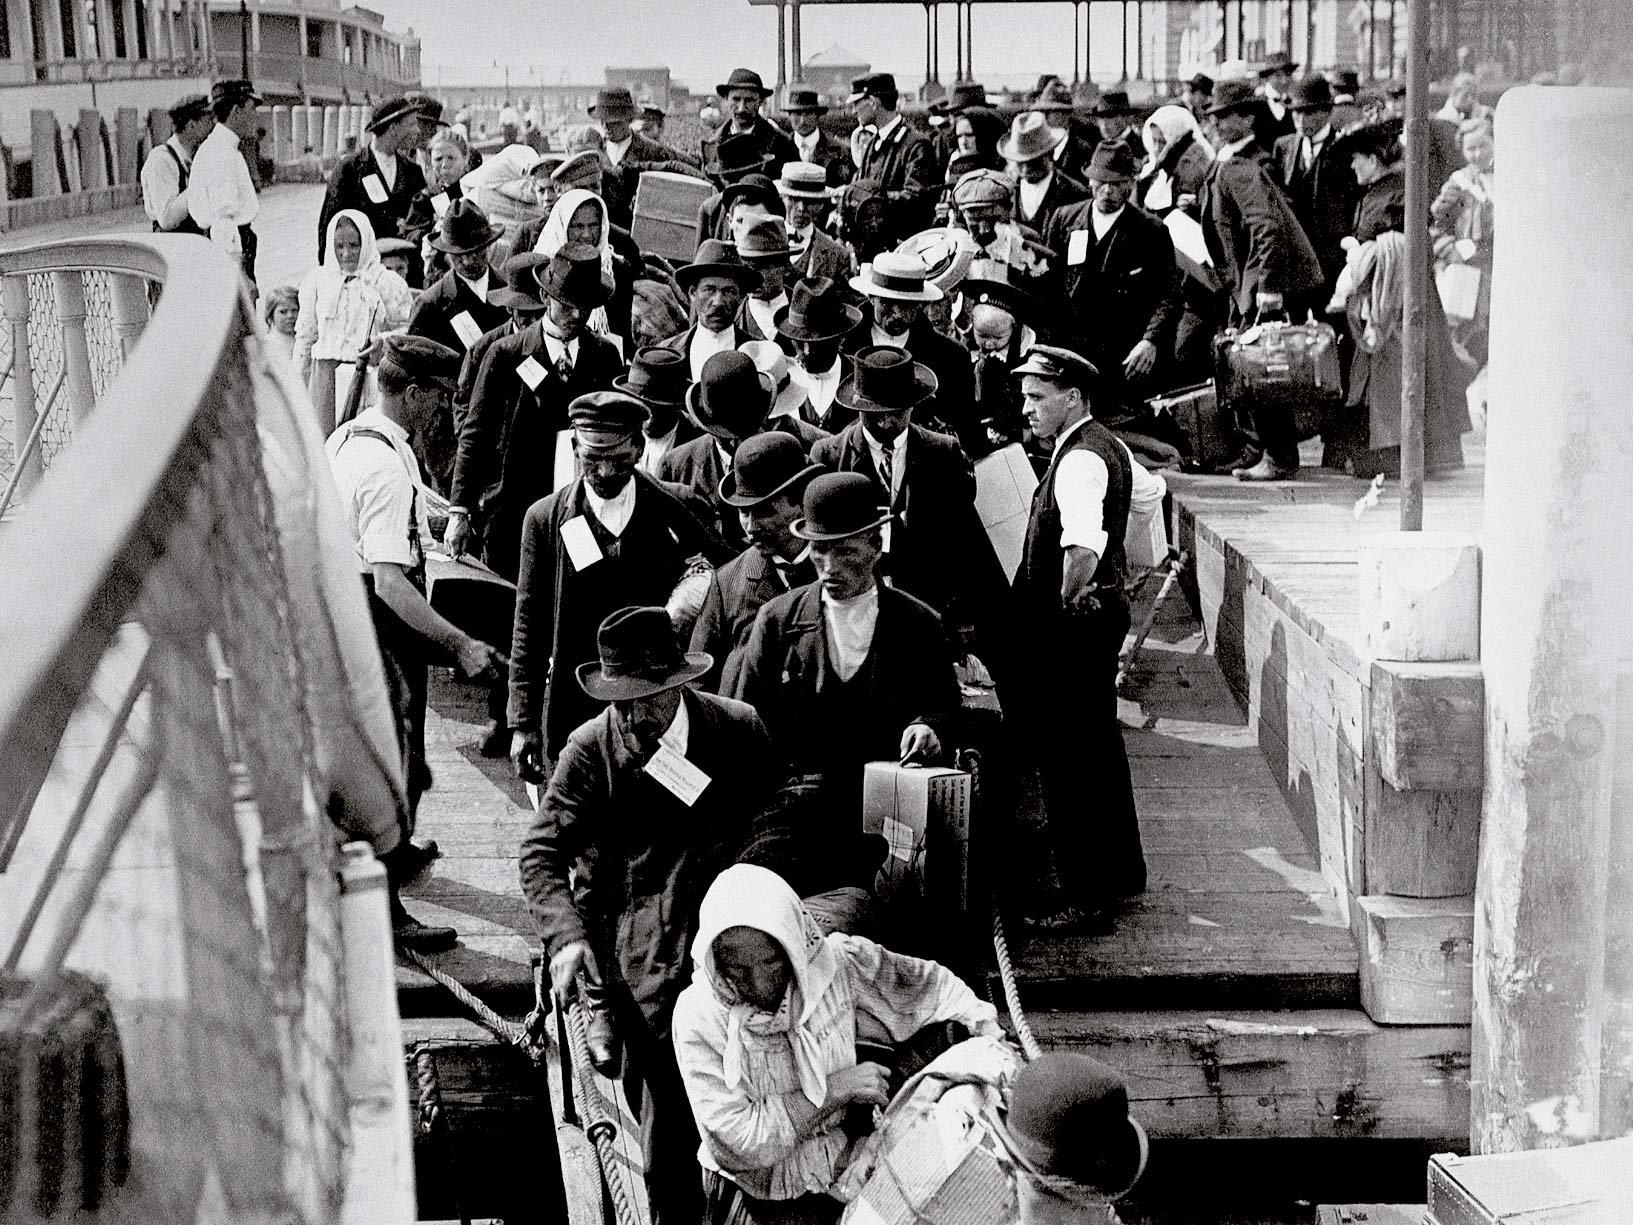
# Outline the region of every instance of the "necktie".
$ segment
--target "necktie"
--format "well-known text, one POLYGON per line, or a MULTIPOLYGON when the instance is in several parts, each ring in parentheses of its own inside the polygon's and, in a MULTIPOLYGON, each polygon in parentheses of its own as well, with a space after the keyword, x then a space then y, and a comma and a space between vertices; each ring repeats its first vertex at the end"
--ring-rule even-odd
POLYGON ((558 376, 563 383, 569 381, 573 370, 573 363, 570 355, 565 348, 555 363, 555 368, 558 376))
POLYGON ((886 495, 887 504, 893 503, 893 447, 885 447, 880 454, 880 473, 886 495))

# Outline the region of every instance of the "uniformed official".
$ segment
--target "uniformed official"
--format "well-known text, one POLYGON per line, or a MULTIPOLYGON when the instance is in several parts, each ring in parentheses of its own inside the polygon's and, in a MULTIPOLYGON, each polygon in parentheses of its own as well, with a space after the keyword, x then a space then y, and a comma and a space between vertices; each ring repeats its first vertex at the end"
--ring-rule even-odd
POLYGON ((444 620, 427 602, 423 542, 430 538, 427 509, 411 436, 426 429, 444 412, 457 379, 460 357, 453 350, 424 338, 393 334, 381 338, 378 364, 379 402, 336 429, 324 447, 348 518, 369 599, 396 727, 408 797, 407 825, 395 850, 381 856, 391 882, 394 931, 399 942, 421 950, 451 947, 456 937, 452 928, 429 928, 411 919, 396 898, 395 886, 423 866, 431 855, 408 841, 420 795, 431 783, 424 742, 429 663, 451 660, 466 679, 490 677, 506 664, 503 654, 444 620))
POLYGON ((1050 464, 1033 497, 1022 561, 1014 579, 1016 621, 1044 656, 1035 667, 1014 669, 1009 681, 1021 700, 1004 706, 1023 720, 1037 759, 1050 839, 1067 904, 1043 922, 1053 926, 1108 922, 1118 901, 1145 891, 1146 872, 1128 762, 1117 718, 1115 680, 1118 657, 1131 618, 1124 588, 1124 545, 1132 479, 1129 454, 1113 434, 1093 418, 1087 391, 1098 375, 1090 362, 1071 350, 1037 344, 1013 374, 1021 380, 1024 414, 1035 437, 1055 440, 1050 464))
POLYGON ((240 263, 245 276, 254 287, 257 240, 252 224, 258 215, 259 201, 246 158, 253 153, 258 134, 257 106, 263 101, 249 80, 231 79, 217 82, 211 88, 211 106, 216 122, 193 159, 188 190, 188 212, 192 222, 226 253, 240 263), (251 142, 248 152, 241 145, 246 141, 251 142))
POLYGON ((180 99, 167 111, 174 131, 165 142, 153 148, 144 163, 140 177, 144 208, 155 232, 189 233, 207 236, 207 232, 192 219, 189 212, 188 188, 194 157, 217 123, 208 98, 202 94, 190 94, 180 99))

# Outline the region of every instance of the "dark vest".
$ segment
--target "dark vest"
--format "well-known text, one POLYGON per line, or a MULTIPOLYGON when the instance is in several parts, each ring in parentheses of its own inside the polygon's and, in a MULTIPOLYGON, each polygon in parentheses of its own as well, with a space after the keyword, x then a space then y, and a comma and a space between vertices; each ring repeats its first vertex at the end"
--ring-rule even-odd
MULTIPOLYGON (((158 147, 171 158, 177 169, 179 191, 185 191, 189 185, 190 175, 188 167, 184 165, 175 151, 167 142, 158 147)), ((162 231, 157 220, 151 224, 154 232, 189 233, 208 237, 208 232, 194 221, 189 213, 171 231, 162 231)))
POLYGON ((1023 604, 1016 613, 1029 618, 1059 616, 1064 611, 1060 595, 1065 553, 1060 541, 1062 520, 1055 493, 1059 467, 1065 456, 1078 449, 1097 453, 1107 466, 1108 480, 1103 506, 1103 523, 1108 539, 1094 578, 1103 591, 1101 600, 1121 600, 1126 567, 1124 539, 1126 532, 1132 480, 1129 457, 1114 435, 1097 421, 1091 420, 1074 430, 1063 446, 1056 449, 1048 469, 1034 494, 1025 541, 1025 552, 1013 586, 1023 604))

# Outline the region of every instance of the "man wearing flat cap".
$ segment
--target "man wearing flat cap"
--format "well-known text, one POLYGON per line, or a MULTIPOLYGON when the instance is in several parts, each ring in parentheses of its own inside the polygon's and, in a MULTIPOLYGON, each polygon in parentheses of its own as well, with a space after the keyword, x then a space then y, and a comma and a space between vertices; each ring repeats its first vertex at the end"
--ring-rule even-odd
POLYGON ((685 493, 639 472, 646 407, 632 396, 609 390, 579 396, 567 412, 580 476, 528 508, 522 528, 510 681, 509 723, 513 730, 512 759, 524 781, 543 782, 574 728, 596 713, 597 703, 572 680, 575 668, 596 658, 596 627, 613 611, 632 604, 668 606, 675 622, 689 622, 701 605, 710 568, 731 556, 682 499, 685 493))
POLYGON ((899 94, 892 73, 871 73, 854 80, 848 100, 860 129, 874 131, 852 185, 869 191, 883 203, 883 240, 890 248, 933 223, 935 206, 942 187, 941 169, 931 140, 910 126, 898 112, 899 94))
POLYGON ((187 206, 191 221, 208 235, 211 241, 237 262, 253 288, 257 242, 253 226, 260 208, 255 186, 246 158, 252 155, 258 138, 257 106, 262 100, 248 80, 233 79, 216 82, 211 88, 211 107, 216 123, 195 154, 190 174, 187 206))
POLYGON ((506 663, 502 654, 443 619, 426 600, 424 545, 431 535, 411 435, 426 431, 445 410, 459 371, 459 354, 426 338, 394 334, 381 338, 378 365, 379 403, 336 428, 325 447, 366 585, 396 729, 407 800, 400 836, 377 843, 391 888, 393 926, 399 943, 425 952, 453 946, 453 929, 429 928, 410 919, 397 897, 396 887, 426 865, 431 853, 409 841, 420 795, 432 782, 425 755, 425 722, 429 664, 452 663, 467 680, 495 677, 506 663))
POLYGON ((700 169, 682 154, 631 128, 637 112, 630 90, 620 85, 601 88, 588 112, 604 136, 602 197, 606 200, 612 223, 626 229, 631 225, 636 192, 643 169, 703 178, 700 169))
POLYGON ((746 68, 736 68, 730 73, 727 80, 716 85, 716 93, 727 116, 725 122, 702 142, 705 163, 717 165, 723 178, 728 168, 726 142, 730 139, 730 167, 743 166, 762 173, 773 172, 785 162, 799 160, 798 151, 790 137, 761 113, 764 102, 774 91, 766 87, 758 73, 746 68))
POLYGON ((568 405, 588 392, 609 388, 623 368, 616 346, 585 327, 590 312, 607 300, 611 287, 604 282, 598 250, 586 244, 567 243, 550 261, 532 267, 537 294, 546 305, 545 312, 516 335, 496 341, 486 354, 474 381, 469 412, 461 428, 450 496, 450 514, 476 518, 471 527, 482 534, 485 563, 506 578, 516 578, 523 518, 532 504, 552 492, 552 462, 559 432, 568 428, 568 405))
MULTIPOLYGON (((343 209, 361 210, 369 219, 377 239, 402 236, 415 199, 426 187, 424 174, 413 156, 425 137, 423 109, 401 95, 379 102, 367 126, 368 144, 340 160, 330 176, 319 217, 319 263, 324 259, 323 244, 330 218, 343 209)), ((410 284, 418 288, 418 271, 410 284)))
POLYGON ((1111 922, 1118 903, 1145 890, 1146 873, 1129 767, 1118 722, 1115 682, 1118 657, 1131 619, 1126 593, 1124 547, 1133 478, 1128 450, 1092 415, 1089 395, 1097 372, 1080 354, 1056 346, 1036 345, 1013 373, 1021 382, 1024 413, 1034 436, 1055 443, 1049 466, 1034 494, 1022 559, 1013 581, 1015 618, 1032 640, 1050 645, 1048 665, 1015 670, 1005 708, 1023 721, 1038 764, 1047 830, 1064 896, 1056 913, 1038 920, 1047 926, 1072 926, 1088 919, 1099 927, 1111 922))
POLYGON ((189 213, 187 191, 193 159, 216 123, 208 98, 201 94, 190 94, 178 100, 167 112, 174 131, 166 141, 152 149, 142 168, 140 177, 144 209, 155 232, 190 233, 208 237, 207 232, 192 219, 189 213))
POLYGON ((553 988, 564 1001, 579 993, 579 975, 597 989, 585 994, 610 1013, 611 1033, 590 1054, 601 1064, 617 1064, 616 1043, 623 1044, 623 1089, 639 1121, 653 1221, 692 1225, 705 1219, 696 1155, 699 1141, 669 1035, 674 1003, 691 978, 690 950, 703 894, 720 870, 740 861, 786 870, 763 831, 787 771, 754 708, 692 687, 713 665, 709 653, 679 650, 669 613, 661 605, 613 608, 591 629, 588 657, 569 662, 558 657, 551 681, 577 690, 584 720, 567 734, 520 853, 520 880, 550 967, 553 988), (599 886, 574 890, 567 875, 587 862, 599 886))
POLYGON ((1068 321, 1052 330, 1101 371, 1103 392, 1116 406, 1135 405, 1163 384, 1157 381, 1172 358, 1175 334, 1182 309, 1180 274, 1169 232, 1160 220, 1131 202, 1138 168, 1124 144, 1104 141, 1096 149, 1089 171, 1093 198, 1064 207, 1055 214, 1046 233, 1047 244, 1062 257, 1056 266, 1061 278, 1059 285, 1070 311, 1068 321))

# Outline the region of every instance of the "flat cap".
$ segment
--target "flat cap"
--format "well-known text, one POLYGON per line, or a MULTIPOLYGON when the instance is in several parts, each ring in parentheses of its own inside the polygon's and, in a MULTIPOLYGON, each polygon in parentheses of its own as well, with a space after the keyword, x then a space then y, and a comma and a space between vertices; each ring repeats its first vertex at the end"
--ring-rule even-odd
POLYGON ((173 124, 178 127, 194 119, 209 113, 211 109, 210 99, 205 94, 195 93, 182 96, 171 106, 167 112, 173 124))
POLYGON ((390 332, 382 338, 384 349, 380 364, 382 373, 393 368, 412 384, 440 386, 450 391, 456 390, 462 358, 455 350, 422 336, 390 332))
POLYGON ((648 415, 648 409, 639 399, 619 391, 603 390, 580 395, 568 407, 569 422, 580 442, 590 446, 613 446, 639 433, 648 415))
POLYGON ((956 206, 963 207, 974 205, 993 204, 1010 205, 1014 190, 1014 180, 1006 173, 991 169, 978 169, 965 174, 958 180, 953 190, 953 199, 956 206))
POLYGON ((595 181, 603 171, 599 152, 594 149, 586 149, 563 160, 550 175, 550 179, 561 187, 567 188, 595 181))
POLYGON ((1080 387, 1098 376, 1098 370, 1090 361, 1074 351, 1059 346, 1035 344, 1025 353, 1023 362, 1012 371, 1012 377, 1032 375, 1080 387))
POLYGON ((265 101, 257 92, 250 80, 240 79, 225 79, 212 84, 210 95, 211 103, 230 101, 236 103, 246 100, 253 101, 258 104, 265 101))

